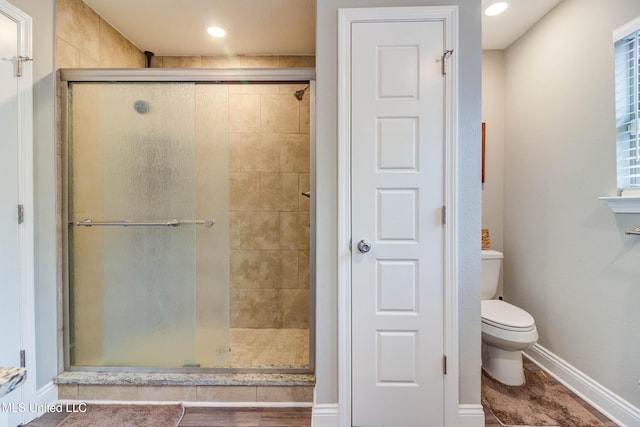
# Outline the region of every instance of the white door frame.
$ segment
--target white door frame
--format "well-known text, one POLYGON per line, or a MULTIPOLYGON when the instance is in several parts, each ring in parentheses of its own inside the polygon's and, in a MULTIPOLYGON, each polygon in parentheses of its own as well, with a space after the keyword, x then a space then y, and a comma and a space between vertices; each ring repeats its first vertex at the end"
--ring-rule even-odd
POLYGON ((454 54, 448 58, 445 82, 444 128, 445 142, 445 156, 443 160, 445 169, 444 188, 446 211, 444 265, 445 286, 444 295, 444 348, 447 359, 447 373, 444 380, 444 417, 446 426, 457 426, 459 413, 458 322, 456 222, 457 174, 457 67, 455 54, 458 50, 458 6, 416 7, 355 8, 339 9, 338 38, 338 249, 338 337, 339 359, 338 374, 339 426, 344 427, 351 426, 351 365, 352 361, 351 340, 351 251, 350 247, 351 231, 351 127, 350 119, 351 96, 351 25, 355 22, 434 21, 443 21, 445 50, 453 50, 454 54))
MULTIPOLYGON (((24 216, 22 225, 19 229, 20 249, 20 282, 21 342, 21 348, 26 352, 26 362, 27 378, 24 384, 12 393, 21 392, 27 404, 35 402, 36 392, 35 316, 34 255, 34 216, 33 163, 33 91, 32 62, 24 61, 22 65, 22 77, 18 77, 18 191, 19 202, 23 207, 24 216)), ((32 58, 32 18, 28 15, 5 0, 0 0, 0 12, 18 24, 19 33, 18 49, 17 56, 32 58)), ((38 415, 25 411, 26 422, 38 415)))

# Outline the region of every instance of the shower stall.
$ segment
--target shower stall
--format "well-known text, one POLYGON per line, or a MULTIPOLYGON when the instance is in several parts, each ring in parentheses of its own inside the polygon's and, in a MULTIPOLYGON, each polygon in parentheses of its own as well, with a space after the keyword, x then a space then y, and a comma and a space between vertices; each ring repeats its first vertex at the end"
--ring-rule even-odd
POLYGON ((313 372, 314 220, 313 140, 314 72, 310 69, 251 70, 140 70, 61 70, 63 85, 63 229, 65 300, 65 358, 67 370, 246 371, 313 372))

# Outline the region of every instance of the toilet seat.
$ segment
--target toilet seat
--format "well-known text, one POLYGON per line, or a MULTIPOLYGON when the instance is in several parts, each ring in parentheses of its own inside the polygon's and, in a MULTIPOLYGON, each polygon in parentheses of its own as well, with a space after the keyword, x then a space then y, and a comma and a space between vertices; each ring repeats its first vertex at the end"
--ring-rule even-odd
POLYGON ((518 307, 501 300, 481 300, 481 314, 482 322, 500 329, 517 332, 528 332, 535 329, 535 323, 533 318, 530 314, 518 307))

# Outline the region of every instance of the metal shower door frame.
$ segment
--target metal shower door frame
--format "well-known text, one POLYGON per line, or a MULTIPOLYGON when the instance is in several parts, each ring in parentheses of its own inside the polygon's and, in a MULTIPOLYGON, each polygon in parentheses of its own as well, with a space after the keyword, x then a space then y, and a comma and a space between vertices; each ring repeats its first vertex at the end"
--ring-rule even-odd
POLYGON ((164 69, 146 68, 142 69, 59 69, 61 112, 61 184, 61 214, 62 234, 57 238, 61 239, 62 257, 59 291, 62 298, 59 307, 64 327, 59 338, 59 365, 59 371, 156 372, 202 373, 275 373, 312 374, 315 370, 315 338, 316 324, 315 319, 316 291, 316 197, 310 197, 310 234, 309 238, 310 272, 309 340, 309 368, 201 368, 187 367, 183 368, 121 367, 87 367, 70 365, 70 336, 69 323, 70 317, 69 294, 69 262, 68 227, 63 226, 69 222, 68 209, 68 140, 69 136, 67 126, 69 114, 69 87, 71 83, 86 82, 97 83, 102 82, 121 83, 134 82, 187 82, 217 84, 244 83, 272 83, 276 84, 297 83, 308 83, 310 100, 310 186, 311 194, 316 194, 316 156, 315 101, 316 85, 314 68, 255 69, 164 69))

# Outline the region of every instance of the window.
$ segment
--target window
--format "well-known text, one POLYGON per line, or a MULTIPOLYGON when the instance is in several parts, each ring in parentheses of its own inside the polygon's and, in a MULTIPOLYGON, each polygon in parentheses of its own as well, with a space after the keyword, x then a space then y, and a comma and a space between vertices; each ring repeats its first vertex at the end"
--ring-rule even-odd
POLYGON ((617 172, 618 188, 624 191, 633 189, 634 194, 640 187, 640 122, 639 118, 640 110, 640 17, 614 32, 616 116, 616 132, 617 172))

